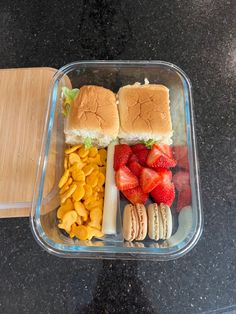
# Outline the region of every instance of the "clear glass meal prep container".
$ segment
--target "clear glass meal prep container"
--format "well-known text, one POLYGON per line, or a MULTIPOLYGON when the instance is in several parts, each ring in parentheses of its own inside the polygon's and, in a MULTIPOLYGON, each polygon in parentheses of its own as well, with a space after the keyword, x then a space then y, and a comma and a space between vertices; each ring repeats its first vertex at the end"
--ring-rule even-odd
MULTIPOLYGON (((193 101, 190 81, 184 72, 173 64, 161 61, 82 61, 68 64, 57 71, 53 78, 49 95, 40 156, 39 160, 30 220, 33 233, 38 243, 47 251, 61 257, 84 258, 112 258, 123 259, 168 260, 177 258, 188 252, 197 243, 202 231, 202 213, 200 197, 198 165, 196 150, 193 113, 193 101), (173 146, 186 145, 188 149, 188 157, 192 198, 192 204, 182 210, 180 214, 176 213, 176 199, 171 208, 173 216, 173 231, 172 236, 169 240, 158 242, 153 241, 148 238, 144 241, 130 243, 123 241, 121 219, 125 201, 122 197, 118 202, 119 206, 117 212, 117 234, 112 236, 105 236, 103 240, 94 239, 90 241, 83 241, 71 239, 57 227, 56 211, 59 206, 59 196, 58 181, 63 172, 64 150, 66 146, 63 132, 64 124, 64 118, 61 112, 61 88, 65 86, 75 88, 79 88, 84 85, 100 85, 117 92, 121 86, 138 82, 143 83, 146 77, 150 83, 164 84, 170 91, 170 107, 174 132, 173 139, 173 146)), ((177 165, 174 172, 179 170, 177 165)))

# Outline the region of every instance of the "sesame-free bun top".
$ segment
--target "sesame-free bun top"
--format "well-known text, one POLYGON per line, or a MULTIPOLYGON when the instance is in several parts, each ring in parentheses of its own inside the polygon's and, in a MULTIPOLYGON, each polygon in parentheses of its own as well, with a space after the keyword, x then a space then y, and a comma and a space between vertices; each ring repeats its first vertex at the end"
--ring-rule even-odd
POLYGON ((107 146, 111 141, 117 137, 119 129, 119 118, 115 95, 111 90, 98 86, 88 85, 80 88, 78 94, 73 103, 65 124, 65 128, 66 142, 70 144, 77 144, 82 143, 84 138, 89 137, 92 139, 92 143, 99 146, 107 146))
POLYGON ((120 122, 119 138, 120 138, 128 143, 135 143, 143 140, 146 141, 150 139, 154 140, 160 143, 171 144, 172 142, 171 138, 173 133, 169 105, 169 89, 163 85, 155 84, 147 84, 143 85, 137 84, 132 85, 128 85, 121 88, 118 93, 120 122))

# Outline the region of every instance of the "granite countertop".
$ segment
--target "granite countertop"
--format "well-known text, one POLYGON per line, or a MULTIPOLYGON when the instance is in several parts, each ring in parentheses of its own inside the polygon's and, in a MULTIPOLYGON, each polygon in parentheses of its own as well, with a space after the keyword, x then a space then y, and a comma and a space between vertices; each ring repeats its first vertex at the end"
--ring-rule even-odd
POLYGON ((0 313, 20 313, 175 313, 236 313, 236 272, 235 268, 236 252, 236 200, 235 195, 236 169, 235 165, 236 155, 235 127, 236 123, 235 98, 236 46, 233 34, 235 30, 236 6, 234 0, 164 1, 91 1, 23 1, 17 0, 13 2, 5 1, 0 4, 0 68, 42 66, 59 67, 71 61, 95 59, 133 59, 164 60, 176 64, 186 72, 192 81, 194 93, 196 125, 201 176, 202 197, 204 214, 204 233, 195 248, 185 256, 175 261, 161 262, 60 259, 50 255, 41 249, 35 241, 30 231, 28 219, 0 219, 0 313))

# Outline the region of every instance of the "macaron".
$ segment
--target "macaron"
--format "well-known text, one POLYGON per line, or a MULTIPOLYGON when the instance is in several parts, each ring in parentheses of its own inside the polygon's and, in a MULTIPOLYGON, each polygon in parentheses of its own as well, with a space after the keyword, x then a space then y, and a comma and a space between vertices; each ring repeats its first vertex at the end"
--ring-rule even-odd
POLYGON ((151 240, 152 239, 157 241, 160 239, 159 232, 159 209, 157 204, 155 203, 148 205, 148 234, 151 240))
POLYGON ((151 240, 152 239, 157 241, 160 239, 164 240, 170 238, 170 237, 172 233, 172 217, 170 208, 168 205, 161 203, 159 206, 155 203, 148 205, 148 221, 149 223, 148 234, 151 240))
POLYGON ((139 230, 138 229, 139 225, 138 223, 138 219, 136 211, 135 206, 131 204, 129 204, 125 206, 123 214, 123 235, 125 240, 128 241, 133 241, 137 235, 139 230))
POLYGON ((129 204, 125 206, 123 216, 123 235, 125 240, 128 241, 132 241, 136 240, 139 241, 144 240, 147 234, 147 215, 145 206, 142 204, 137 204, 135 205, 129 204))
POLYGON ((135 236, 135 240, 140 241, 144 240, 147 234, 147 214, 145 206, 142 204, 136 204, 135 206, 137 214, 139 226, 139 230, 136 237, 135 236))

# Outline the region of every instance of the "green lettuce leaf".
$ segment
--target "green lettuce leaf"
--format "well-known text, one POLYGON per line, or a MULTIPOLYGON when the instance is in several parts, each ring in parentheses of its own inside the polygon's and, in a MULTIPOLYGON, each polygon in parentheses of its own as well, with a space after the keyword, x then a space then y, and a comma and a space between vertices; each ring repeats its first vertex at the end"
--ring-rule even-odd
POLYGON ((148 148, 152 148, 152 145, 156 143, 156 141, 152 139, 147 140, 149 141, 145 141, 143 142, 146 147, 148 148))
POLYGON ((84 145, 86 149, 89 149, 92 145, 92 139, 90 137, 86 137, 84 140, 84 145))
POLYGON ((71 105, 69 103, 66 103, 63 105, 62 112, 65 117, 67 117, 70 111, 71 105))
POLYGON ((74 89, 69 89, 69 88, 64 86, 63 88, 62 86, 62 91, 64 96, 68 99, 72 101, 74 100, 76 96, 79 91, 80 90, 76 88, 74 89))

